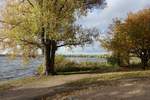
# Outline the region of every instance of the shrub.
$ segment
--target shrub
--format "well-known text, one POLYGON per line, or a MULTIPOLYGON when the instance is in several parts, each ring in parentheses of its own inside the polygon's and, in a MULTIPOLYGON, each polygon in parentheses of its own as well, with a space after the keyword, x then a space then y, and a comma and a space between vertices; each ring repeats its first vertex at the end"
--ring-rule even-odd
POLYGON ((37 69, 37 74, 39 75, 43 75, 45 70, 43 65, 41 64, 37 69))
POLYGON ((113 66, 118 64, 118 58, 112 56, 107 58, 107 63, 112 64, 110 65, 114 65, 113 66))
MULTIPOLYGON (((67 59, 64 58, 66 57, 60 56, 56 56, 55 61, 55 71, 58 72, 72 72, 87 71, 97 71, 101 72, 108 71, 113 71, 118 69, 118 66, 115 66, 110 63, 106 63, 92 62, 85 62, 79 63, 72 61, 71 61, 67 59)), ((43 71, 44 69, 42 65, 38 68, 38 73, 42 73, 45 71, 43 71)))

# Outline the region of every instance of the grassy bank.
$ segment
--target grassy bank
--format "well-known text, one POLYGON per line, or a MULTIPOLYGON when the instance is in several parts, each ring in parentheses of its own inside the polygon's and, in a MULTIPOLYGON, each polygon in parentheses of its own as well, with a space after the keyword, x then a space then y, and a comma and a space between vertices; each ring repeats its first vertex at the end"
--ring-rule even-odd
MULTIPOLYGON (((65 59, 65 57, 63 56, 57 56, 55 62, 55 71, 59 74, 67 74, 87 72, 97 72, 101 73, 106 72, 111 72, 116 71, 120 68, 116 65, 118 64, 114 64, 105 62, 84 62, 78 63, 74 61, 68 60, 70 59, 65 59)), ((37 71, 40 75, 43 71, 44 73, 44 68, 41 64, 38 69, 37 71)))
POLYGON ((49 77, 43 76, 30 76, 32 77, 28 77, 19 79, 4 81, 0 82, 0 92, 3 91, 18 87, 20 87, 26 84, 38 81, 42 81, 47 80, 51 77, 53 76, 47 76, 49 77))
POLYGON ((112 56, 109 54, 96 54, 94 55, 95 54, 91 55, 86 54, 88 55, 84 54, 79 54, 81 55, 62 55, 60 56, 67 57, 75 57, 88 58, 108 58, 112 56))
POLYGON ((91 84, 99 81, 108 81, 121 79, 132 78, 150 78, 150 70, 146 71, 138 71, 124 72, 116 72, 110 73, 98 74, 98 76, 93 78, 87 78, 79 80, 78 80, 74 82, 68 83, 71 85, 75 85, 79 86, 87 84, 91 84))

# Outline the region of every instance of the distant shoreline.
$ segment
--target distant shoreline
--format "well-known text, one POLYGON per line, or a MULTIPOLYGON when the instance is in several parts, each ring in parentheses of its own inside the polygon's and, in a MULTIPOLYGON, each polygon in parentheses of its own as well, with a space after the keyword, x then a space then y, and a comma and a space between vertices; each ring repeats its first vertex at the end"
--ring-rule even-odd
MULTIPOLYGON (((0 57, 12 56, 10 54, 0 54, 0 57)), ((16 55, 16 57, 22 57, 22 55, 16 55)), ((42 55, 38 55, 37 57, 42 57, 42 55)), ((32 56, 30 57, 34 57, 36 56, 32 56)))
MULTIPOLYGON (((85 58, 107 58, 111 56, 112 55, 106 54, 100 54, 94 55, 96 54, 92 55, 86 55, 88 54, 82 55, 65 55, 59 54, 55 56, 71 57, 75 57, 74 58, 78 57, 85 58)), ((12 56, 10 54, 0 54, 0 57, 12 56)), ((16 57, 22 57, 22 55, 16 55, 16 57)), ((43 57, 43 55, 38 55, 37 57, 43 57)), ((32 57, 36 57, 37 56, 30 56, 32 57)))

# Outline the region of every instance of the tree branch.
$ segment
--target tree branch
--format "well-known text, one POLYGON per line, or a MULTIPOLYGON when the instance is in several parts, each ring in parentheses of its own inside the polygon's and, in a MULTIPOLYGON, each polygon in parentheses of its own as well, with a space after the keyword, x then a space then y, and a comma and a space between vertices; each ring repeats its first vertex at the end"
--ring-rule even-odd
MULTIPOLYGON (((29 0, 26 0, 32 7, 34 7, 33 3, 29 0)), ((25 0, 22 0, 21 2, 22 4, 25 0)))
POLYGON ((71 43, 67 43, 63 44, 57 46, 57 48, 65 46, 75 46, 85 44, 87 42, 91 42, 88 40, 84 40, 86 41, 75 42, 71 43))
POLYGON ((28 44, 35 45, 40 48, 42 47, 39 43, 31 41, 26 40, 24 39, 20 39, 21 41, 28 44))
POLYGON ((0 23, 4 23, 8 24, 8 22, 1 20, 0 19, 0 23))
POLYGON ((33 3, 29 0, 27 0, 29 4, 33 7, 34 7, 33 3))

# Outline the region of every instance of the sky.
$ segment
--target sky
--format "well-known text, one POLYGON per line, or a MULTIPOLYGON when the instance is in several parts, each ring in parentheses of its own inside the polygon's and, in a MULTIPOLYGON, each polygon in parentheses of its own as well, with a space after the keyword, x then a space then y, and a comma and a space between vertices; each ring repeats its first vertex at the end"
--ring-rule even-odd
MULTIPOLYGON (((107 32, 108 28, 108 26, 112 23, 112 19, 116 18, 117 17, 123 19, 125 19, 126 18, 128 13, 131 12, 136 12, 145 8, 146 8, 150 7, 150 0, 106 0, 107 4, 107 6, 103 9, 94 9, 94 10, 89 12, 87 16, 81 18, 76 22, 82 25, 87 28, 89 28, 96 27, 101 33, 105 34, 107 32)), ((100 45, 100 43, 96 42, 90 45, 90 46, 88 45, 83 48, 78 47, 72 48, 73 49, 62 47, 64 48, 59 48, 57 52, 59 54, 100 54, 107 53, 107 51, 103 49, 100 45)), ((0 7, 2 7, 1 2, 5 0, 0 0, 0 7)))
MULTIPOLYGON (((136 12, 145 8, 146 8, 150 7, 150 0, 106 0, 107 4, 106 8, 102 9, 95 9, 91 12, 89 12, 87 16, 79 19, 78 22, 79 23, 85 27, 90 28, 95 27, 99 29, 102 34, 101 35, 105 34, 107 31, 109 26, 114 18, 119 18, 124 19, 126 18, 128 13, 131 12, 135 13, 136 12)), ((93 44, 84 48, 77 47, 70 50, 69 48, 60 48, 57 53, 70 54, 103 54, 108 52, 102 48, 99 42, 98 44, 97 42, 93 44)))

